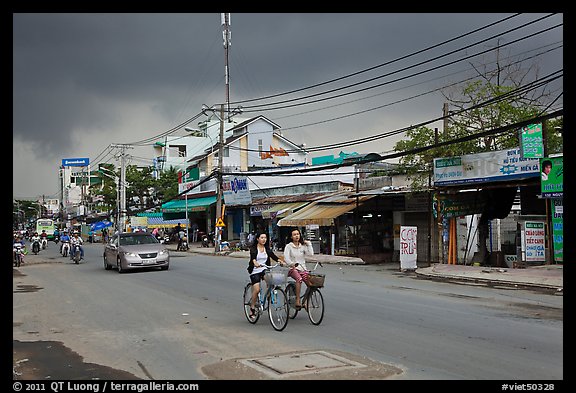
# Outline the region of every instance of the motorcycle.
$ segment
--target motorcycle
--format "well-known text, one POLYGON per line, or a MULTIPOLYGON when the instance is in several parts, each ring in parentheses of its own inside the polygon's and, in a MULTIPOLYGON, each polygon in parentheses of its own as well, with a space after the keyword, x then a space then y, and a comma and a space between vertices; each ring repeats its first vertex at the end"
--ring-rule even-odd
POLYGON ((188 241, 187 242, 187 237, 183 237, 181 241, 177 248, 177 251, 185 251, 189 250, 188 241))
POLYGON ((20 266, 23 261, 23 253, 24 253, 22 245, 20 243, 16 243, 15 245, 14 243, 14 258, 13 265, 16 267, 20 267, 20 266))
POLYGON ((202 235, 201 242, 202 247, 206 247, 206 248, 210 246, 210 240, 208 235, 207 234, 203 234, 205 235, 202 235))
POLYGON ((170 236, 169 234, 165 234, 164 236, 163 243, 165 244, 169 244, 170 242, 170 236))
POLYGON ((59 240, 59 236, 57 234, 56 236, 55 234, 54 239, 55 244, 58 244, 59 240))
POLYGON ((39 253, 40 249, 40 244, 39 240, 33 240, 32 243, 32 250, 35 255, 37 255, 39 253))
POLYGON ((62 242, 61 253, 63 257, 67 257, 70 251, 70 245, 69 241, 64 241, 62 242))
POLYGON ((41 243, 43 251, 45 249, 46 249, 48 243, 46 238, 44 238, 46 237, 42 238, 41 243))
POLYGON ((80 245, 76 244, 73 247, 71 257, 75 264, 79 264, 79 262, 81 259, 81 254, 80 245))

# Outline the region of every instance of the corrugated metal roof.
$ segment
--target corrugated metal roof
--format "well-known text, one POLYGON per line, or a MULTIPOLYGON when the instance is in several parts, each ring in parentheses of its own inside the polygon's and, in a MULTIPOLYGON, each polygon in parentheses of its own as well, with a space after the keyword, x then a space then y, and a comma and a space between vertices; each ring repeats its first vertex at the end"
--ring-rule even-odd
POLYGON ((310 202, 293 202, 287 203, 276 204, 270 208, 266 210, 262 211, 262 217, 265 219, 283 217, 292 213, 308 204, 310 202))
POLYGON ((356 203, 342 204, 322 204, 314 203, 278 221, 277 226, 304 226, 314 224, 321 226, 333 226, 335 218, 352 210, 356 207, 356 203))

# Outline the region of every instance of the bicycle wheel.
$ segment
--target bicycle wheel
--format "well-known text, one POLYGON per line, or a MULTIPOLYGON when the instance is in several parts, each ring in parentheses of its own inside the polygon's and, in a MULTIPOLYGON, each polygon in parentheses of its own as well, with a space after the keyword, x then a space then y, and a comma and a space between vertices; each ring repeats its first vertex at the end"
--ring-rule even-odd
POLYGON ((286 294, 288 301, 289 310, 289 314, 288 314, 290 319, 294 319, 297 315, 298 311, 295 306, 296 302, 296 291, 295 284, 291 283, 289 283, 286 288, 286 294))
POLYGON ((280 287, 276 287, 270 291, 267 298, 268 302, 268 313, 270 322, 274 329, 278 331, 282 331, 286 326, 288 322, 288 310, 289 308, 287 300, 285 291, 280 287))
POLYGON ((260 316, 260 312, 256 312, 254 316, 250 316, 250 306, 252 294, 252 285, 254 284, 248 283, 245 288, 244 290, 243 299, 244 311, 246 318, 250 323, 255 324, 258 320, 260 316))
POLYGON ((322 322, 324 314, 324 303, 322 294, 318 288, 310 288, 310 292, 306 302, 307 310, 309 318, 312 324, 318 325, 322 322))

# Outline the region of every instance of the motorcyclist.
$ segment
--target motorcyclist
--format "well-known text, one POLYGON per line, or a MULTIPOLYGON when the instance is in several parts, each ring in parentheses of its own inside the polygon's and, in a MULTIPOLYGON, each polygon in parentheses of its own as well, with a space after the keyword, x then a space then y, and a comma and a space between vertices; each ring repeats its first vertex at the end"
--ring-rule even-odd
MULTIPOLYGON (((13 260, 15 260, 16 256, 16 249, 17 247, 21 247, 23 251, 23 254, 25 254, 25 242, 23 237, 19 236, 13 240, 13 260)), ((23 261, 23 256, 22 258, 22 263, 23 261)))
POLYGON ((48 244, 47 234, 45 230, 42 230, 42 233, 40 235, 41 243, 43 246, 43 248, 46 248, 48 244))
POLYGON ((78 232, 75 232, 70 240, 71 244, 71 248, 70 259, 73 259, 74 254, 73 256, 75 246, 79 244, 81 259, 83 259, 84 255, 84 251, 82 246, 83 242, 82 238, 79 236, 78 232))
POLYGON ((67 232, 66 230, 63 230, 62 234, 60 238, 61 243, 60 244, 60 253, 62 253, 62 248, 64 243, 68 242, 69 244, 70 240, 70 237, 67 232))
POLYGON ((34 243, 37 242, 40 250, 41 239, 37 232, 34 232, 34 233, 30 240, 33 248, 34 243))

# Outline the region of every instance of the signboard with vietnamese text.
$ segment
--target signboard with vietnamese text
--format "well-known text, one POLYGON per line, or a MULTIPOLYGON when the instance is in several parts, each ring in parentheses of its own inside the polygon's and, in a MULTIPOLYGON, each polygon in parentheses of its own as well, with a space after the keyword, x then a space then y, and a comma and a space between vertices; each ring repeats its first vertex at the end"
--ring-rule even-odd
POLYGON ((540 262, 545 261, 545 233, 544 222, 536 221, 526 221, 524 224, 524 240, 525 262, 540 262))
POLYGON ((553 243, 554 253, 554 261, 559 262, 563 262, 563 199, 551 199, 552 211, 553 243))
POLYGON ((520 148, 488 152, 445 158, 438 158, 434 159, 434 185, 437 186, 504 181, 534 177, 539 175, 539 159, 526 158, 522 158, 520 154, 520 148))
POLYGON ((224 199, 225 204, 229 206, 240 205, 249 205, 252 203, 252 199, 248 184, 248 178, 246 177, 226 176, 228 177, 224 177, 222 184, 222 188, 224 199))
POLYGON ((400 226, 400 261, 401 269, 417 269, 417 227, 413 226, 400 226))
POLYGON ((520 131, 521 155, 522 158, 540 158, 544 157, 543 135, 542 132, 542 123, 536 124, 531 124, 521 128, 520 131))
POLYGON ((563 157, 548 157, 541 159, 540 168, 541 166, 541 193, 544 198, 563 198, 563 157))

